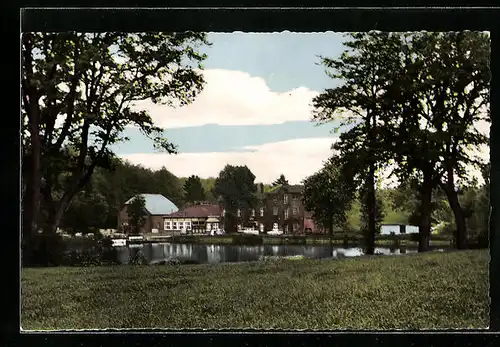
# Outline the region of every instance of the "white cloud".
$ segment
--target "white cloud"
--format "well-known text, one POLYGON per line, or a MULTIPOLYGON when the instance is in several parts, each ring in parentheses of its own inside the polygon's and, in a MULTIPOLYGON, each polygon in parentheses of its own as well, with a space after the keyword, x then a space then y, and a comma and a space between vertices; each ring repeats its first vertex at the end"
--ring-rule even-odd
POLYGON ((204 90, 200 93, 193 103, 183 107, 173 108, 163 105, 156 105, 148 101, 136 102, 137 107, 149 111, 156 125, 165 128, 171 128, 203 125, 208 124, 232 125, 279 124, 287 121, 310 120, 312 113, 311 99, 319 93, 304 87, 300 87, 283 93, 271 91, 265 80, 260 77, 252 77, 248 73, 240 71, 216 69, 203 70, 206 83, 204 90))
POLYGON ((160 153, 137 153, 120 156, 135 164, 139 164, 152 169, 158 169, 164 166, 178 177, 184 177, 195 174, 203 178, 216 177, 226 164, 235 165, 247 165, 256 177, 256 182, 272 183, 282 172, 291 184, 298 184, 305 178, 322 168, 323 162, 332 154, 331 147, 336 138, 313 138, 311 139, 297 139, 246 147, 247 152, 223 152, 201 153, 182 153, 175 155, 171 155, 160 153))

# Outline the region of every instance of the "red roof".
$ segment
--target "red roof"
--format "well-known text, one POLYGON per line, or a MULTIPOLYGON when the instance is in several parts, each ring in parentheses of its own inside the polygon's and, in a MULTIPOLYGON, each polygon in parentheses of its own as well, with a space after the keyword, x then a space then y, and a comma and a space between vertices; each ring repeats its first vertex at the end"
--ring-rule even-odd
POLYGON ((169 214, 164 217, 169 218, 176 217, 185 217, 192 218, 201 217, 218 216, 222 216, 223 212, 222 207, 216 204, 208 204, 204 205, 195 205, 189 206, 176 212, 169 214))

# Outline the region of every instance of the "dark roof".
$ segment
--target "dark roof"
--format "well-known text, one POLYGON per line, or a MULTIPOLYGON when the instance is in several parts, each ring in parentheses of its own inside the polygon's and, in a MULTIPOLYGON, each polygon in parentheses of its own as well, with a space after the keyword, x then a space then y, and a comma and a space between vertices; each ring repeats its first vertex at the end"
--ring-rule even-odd
POLYGON ((216 204, 205 204, 201 205, 195 205, 189 206, 176 212, 169 214, 164 217, 185 217, 192 218, 199 217, 220 216, 223 214, 223 210, 221 206, 216 204))
MULTIPOLYGON (((160 194, 138 194, 143 197, 145 201, 145 207, 149 214, 154 215, 165 215, 174 212, 178 211, 177 206, 171 201, 162 195, 160 194)), ((125 205, 130 204, 136 196, 135 196, 126 201, 125 205)))
POLYGON ((278 185, 270 190, 268 193, 269 194, 275 194, 283 190, 286 192, 293 193, 302 193, 303 189, 303 185, 278 185))

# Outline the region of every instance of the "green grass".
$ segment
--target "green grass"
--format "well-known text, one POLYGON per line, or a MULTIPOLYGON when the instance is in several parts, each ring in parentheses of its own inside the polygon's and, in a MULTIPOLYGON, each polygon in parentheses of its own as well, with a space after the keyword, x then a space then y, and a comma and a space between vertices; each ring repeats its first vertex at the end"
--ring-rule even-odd
POLYGON ((488 326, 489 302, 488 267, 489 255, 487 250, 418 254, 390 257, 376 256, 334 260, 308 260, 259 262, 232 264, 169 266, 123 266, 107 267, 22 269, 22 327, 29 330, 48 329, 155 328, 201 328, 214 329, 237 328, 276 329, 383 329, 484 328, 488 326))

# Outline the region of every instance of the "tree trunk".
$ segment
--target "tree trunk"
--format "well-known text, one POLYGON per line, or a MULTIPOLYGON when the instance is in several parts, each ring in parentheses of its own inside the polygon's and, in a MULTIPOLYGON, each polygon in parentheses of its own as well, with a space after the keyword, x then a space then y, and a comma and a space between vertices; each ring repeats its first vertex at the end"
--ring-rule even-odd
POLYGON ((431 214, 432 210, 431 206, 432 198, 432 186, 428 175, 424 174, 424 181, 421 189, 420 200, 421 198, 420 213, 420 223, 418 252, 425 252, 430 250, 429 244, 431 229, 431 214))
POLYGON ((375 245, 376 223, 376 208, 375 183, 374 175, 375 177, 375 165, 371 162, 369 169, 368 174, 366 178, 366 182, 367 188, 366 193, 367 195, 365 200, 368 213, 368 223, 365 238, 366 254, 370 255, 374 255, 375 245))
POLYGON ((457 249, 467 249, 467 232, 466 219, 458 198, 458 194, 455 189, 454 180, 453 169, 449 168, 447 171, 447 182, 441 186, 446 194, 451 208, 453 212, 455 220, 456 227, 455 236, 455 242, 457 249))
POLYGON ((329 240, 329 244, 332 245, 333 243, 333 235, 334 231, 333 218, 330 218, 328 222, 328 226, 329 240))

